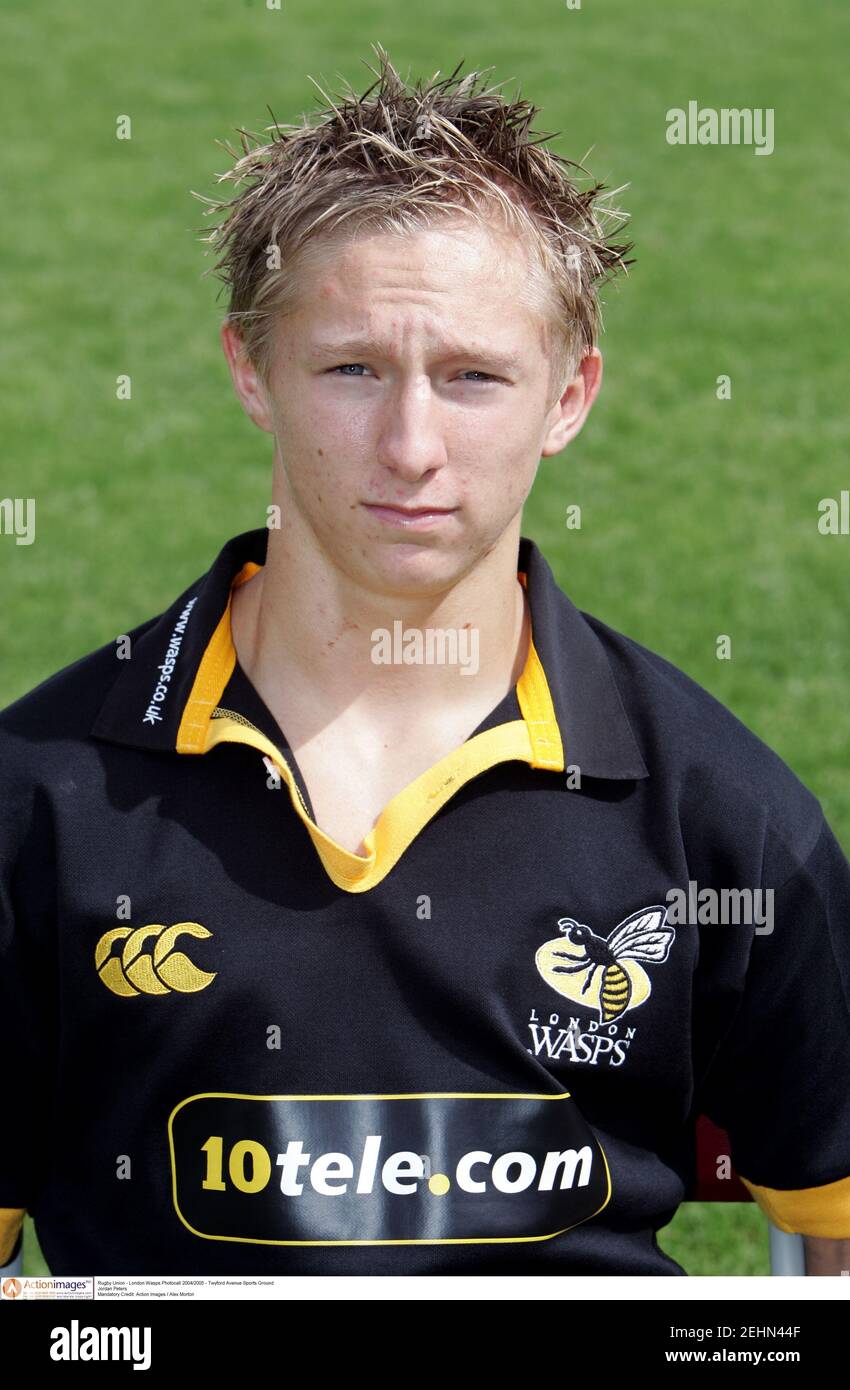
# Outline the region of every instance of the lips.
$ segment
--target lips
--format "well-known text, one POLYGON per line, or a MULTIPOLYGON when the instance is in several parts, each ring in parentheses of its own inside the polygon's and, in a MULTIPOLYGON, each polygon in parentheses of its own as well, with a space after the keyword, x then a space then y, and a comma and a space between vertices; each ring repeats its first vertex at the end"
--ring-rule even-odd
POLYGON ((386 528, 390 532, 404 532, 410 534, 435 530, 455 513, 456 508, 400 507, 378 503, 363 503, 364 507, 378 526, 386 528))
POLYGON ((413 508, 401 507, 393 504, 377 503, 365 503, 366 507, 377 508, 386 511, 393 511, 411 517, 432 514, 447 514, 455 509, 433 506, 424 506, 413 508))

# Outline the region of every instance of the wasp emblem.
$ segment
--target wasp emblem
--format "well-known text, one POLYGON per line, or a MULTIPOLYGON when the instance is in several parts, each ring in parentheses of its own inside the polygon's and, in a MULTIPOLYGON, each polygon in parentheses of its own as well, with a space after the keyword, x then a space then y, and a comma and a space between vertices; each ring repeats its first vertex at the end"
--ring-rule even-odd
POLYGON ((558 927, 562 935, 543 944, 536 953, 535 963, 543 979, 559 993, 575 1002, 599 1010, 599 1023, 613 1022, 626 1012, 644 1003, 651 993, 651 982, 642 964, 658 965, 666 961, 675 936, 674 928, 666 922, 666 907, 655 905, 640 910, 626 918, 606 937, 597 934, 587 925, 568 917, 559 919, 558 927), (567 944, 578 949, 574 951, 562 949, 567 944))

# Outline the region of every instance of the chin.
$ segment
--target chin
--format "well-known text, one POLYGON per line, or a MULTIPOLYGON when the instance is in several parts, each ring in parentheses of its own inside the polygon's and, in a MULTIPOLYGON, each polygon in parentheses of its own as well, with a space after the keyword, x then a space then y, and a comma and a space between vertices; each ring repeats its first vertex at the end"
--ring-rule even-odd
POLYGON ((392 587, 396 593, 408 595, 437 593, 455 581, 466 569, 467 548, 456 545, 449 548, 412 541, 395 541, 391 543, 364 542, 363 553, 367 565, 377 581, 392 587))

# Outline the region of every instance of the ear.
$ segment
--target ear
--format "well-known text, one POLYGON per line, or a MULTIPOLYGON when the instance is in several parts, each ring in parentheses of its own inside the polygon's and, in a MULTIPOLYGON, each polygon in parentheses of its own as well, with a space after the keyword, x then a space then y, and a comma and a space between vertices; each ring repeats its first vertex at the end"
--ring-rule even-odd
POLYGON ((550 410, 548 427, 541 452, 541 456, 549 456, 559 453, 580 431, 600 388, 602 379, 602 354, 597 348, 593 348, 584 355, 575 378, 568 384, 560 398, 550 410))
POLYGON ((221 328, 221 341, 236 393, 247 415, 261 429, 269 433, 274 433, 272 417, 265 387, 248 355, 237 329, 226 319, 221 328))

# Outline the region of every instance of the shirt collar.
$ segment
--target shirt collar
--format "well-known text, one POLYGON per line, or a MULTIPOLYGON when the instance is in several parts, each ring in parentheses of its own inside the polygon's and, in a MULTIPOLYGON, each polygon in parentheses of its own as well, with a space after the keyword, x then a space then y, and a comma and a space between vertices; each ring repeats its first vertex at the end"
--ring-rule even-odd
POLYGON ((622 701, 604 645, 585 614, 577 608, 558 585, 546 559, 534 542, 524 537, 520 539, 518 569, 526 571, 533 640, 546 676, 568 764, 578 768, 582 775, 606 779, 638 779, 650 776, 622 701))
MULTIPOLYGON (((233 537, 224 546, 209 571, 184 591, 163 613, 131 633, 130 651, 109 691, 91 730, 93 737, 130 747, 175 752, 190 693, 197 700, 196 678, 202 661, 219 633, 234 581, 248 576, 265 562, 269 529, 261 527, 233 537)), ((532 641, 544 674, 563 745, 565 763, 585 776, 608 779, 637 779, 649 775, 624 708, 604 646, 588 620, 558 586, 547 561, 533 540, 520 538, 517 569, 523 574, 531 612, 532 641)))

